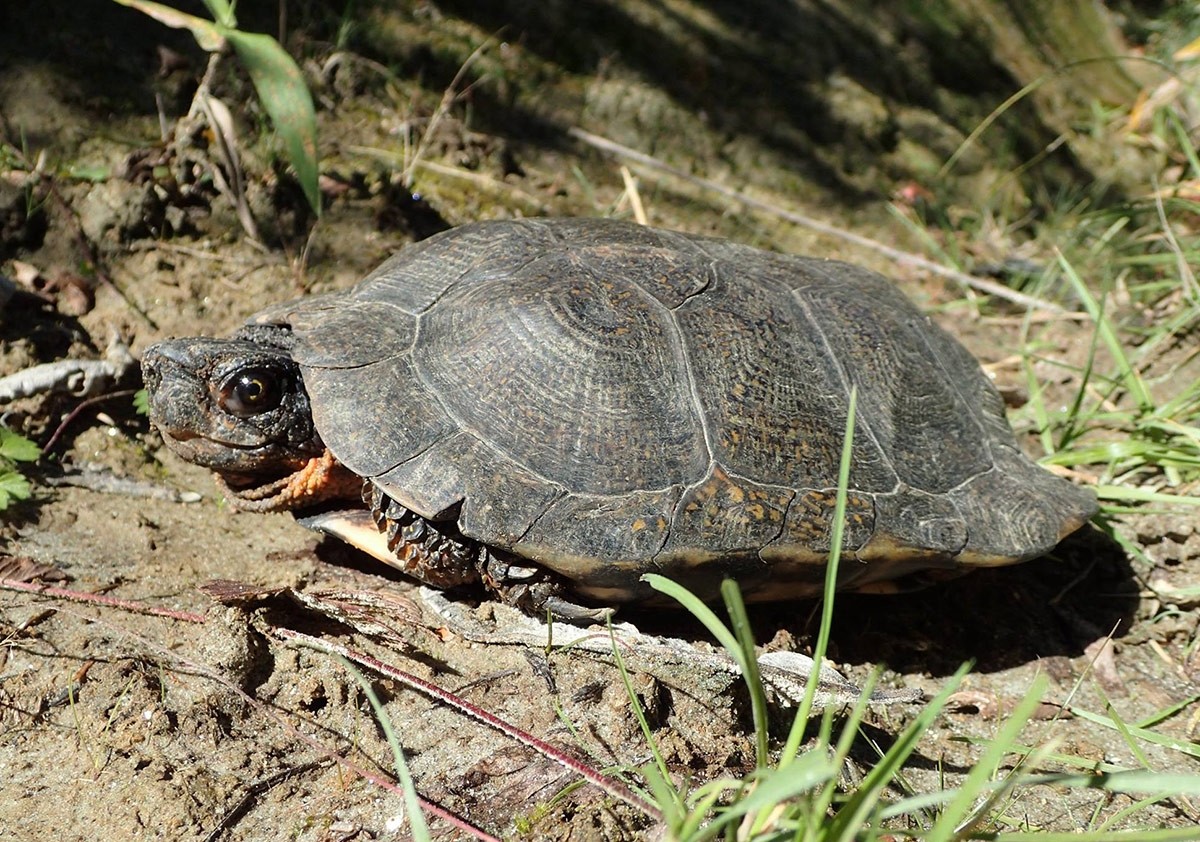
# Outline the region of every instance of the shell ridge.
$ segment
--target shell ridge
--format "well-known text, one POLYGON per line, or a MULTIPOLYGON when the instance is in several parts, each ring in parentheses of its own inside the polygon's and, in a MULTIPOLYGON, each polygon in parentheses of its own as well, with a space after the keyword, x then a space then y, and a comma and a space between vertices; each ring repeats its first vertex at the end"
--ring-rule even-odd
MULTIPOLYGON (((698 390, 692 363, 682 334, 682 330, 675 315, 675 308, 668 308, 654 296, 647 293, 638 283, 634 285, 652 302, 652 306, 660 308, 666 315, 666 322, 669 327, 669 335, 673 354, 682 368, 687 386, 688 399, 692 410, 700 426, 707 459, 706 470, 710 470, 715 460, 714 435, 698 390)), ((686 298, 685 302, 697 298, 710 288, 712 284, 707 284, 703 289, 686 298)))
MULTIPOLYGON (((330 298, 348 294, 350 298, 358 300, 373 293, 377 286, 396 285, 416 259, 430 260, 430 256, 422 252, 418 254, 409 253, 412 248, 432 244, 428 250, 435 253, 439 250, 453 249, 471 235, 505 226, 521 228, 528 232, 537 231, 556 243, 563 241, 553 227, 541 224, 533 220, 502 221, 490 220, 463 225, 414 243, 394 255, 361 281, 343 293, 332 293, 320 298, 330 298)), ((410 316, 418 317, 432 309, 464 279, 497 254, 499 244, 492 242, 480 248, 473 261, 444 283, 439 291, 426 303, 412 310, 375 298, 369 300, 373 302, 387 303, 410 316)), ((516 265, 519 270, 540 256, 533 255, 525 263, 516 265)), ((441 266, 443 272, 449 267, 441 266)))
MULTIPOLYGON (((828 336, 814 315, 809 303, 805 298, 801 289, 793 287, 790 292, 801 313, 811 327, 815 335, 819 337, 822 347, 826 350, 825 359, 831 362, 848 400, 851 390, 850 377, 837 351, 831 344, 828 336)), ((896 483, 888 493, 894 493, 903 483, 890 455, 882 445, 873 430, 871 422, 861 413, 857 413, 854 422, 856 434, 861 429, 893 475, 897 478, 896 483)), ((819 267, 812 267, 829 280, 836 283, 836 279, 821 271, 819 267)))
POLYGON ((966 479, 955 488, 959 488, 975 477, 984 475, 995 468, 995 454, 992 447, 993 441, 992 431, 984 424, 981 417, 984 413, 983 407, 979 405, 977 398, 968 394, 964 390, 966 382, 963 378, 955 376, 943 356, 929 341, 929 329, 940 330, 937 325, 927 318, 926 330, 918 330, 914 331, 936 364, 943 376, 942 380, 950 386, 969 410, 971 422, 978 431, 981 444, 986 450, 991 464, 990 468, 966 479))
MULTIPOLYGON (((463 421, 442 399, 436 387, 430 380, 424 370, 420 356, 410 352, 414 372, 425 393, 438 407, 461 431, 470 433, 480 438, 473 429, 469 428, 463 421)), ((418 322, 417 328, 414 332, 414 350, 415 348, 415 338, 420 334, 420 322, 418 322)))
POLYGON ((670 544, 670 539, 673 535, 679 514, 680 508, 691 492, 699 488, 713 472, 718 465, 715 459, 711 459, 702 476, 697 480, 691 483, 681 485, 679 494, 671 508, 670 516, 665 529, 663 543, 656 552, 651 555, 650 563, 660 570, 664 567, 659 560, 670 544))

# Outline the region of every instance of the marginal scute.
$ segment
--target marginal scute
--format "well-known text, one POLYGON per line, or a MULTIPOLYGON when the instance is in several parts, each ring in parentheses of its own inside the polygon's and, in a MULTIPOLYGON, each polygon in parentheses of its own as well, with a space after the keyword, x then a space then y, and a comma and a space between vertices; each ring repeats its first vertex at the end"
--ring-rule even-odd
POLYGON ((564 491, 533 474, 469 434, 459 433, 440 442, 419 456, 375 477, 374 481, 401 504, 426 518, 439 519, 461 504, 457 513, 459 528, 465 536, 506 550, 514 547, 535 521, 564 491))
POLYGON ((953 499, 968 523, 994 522, 991 529, 973 531, 959 558, 962 564, 993 566, 1036 557, 1049 551, 1064 537, 1091 517, 1095 503, 1090 493, 1070 485, 1032 463, 1014 448, 996 447, 995 453, 996 468, 987 474, 971 480, 953 494, 953 499))
POLYGON ((433 236, 400 252, 382 264, 348 293, 348 297, 364 303, 381 302, 397 307, 412 315, 423 313, 448 290, 468 275, 502 277, 545 252, 555 241, 553 234, 534 224, 523 226, 522 237, 514 237, 511 225, 506 223, 486 222, 462 227, 433 236))
POLYGON ((396 356, 370 364, 348 369, 303 368, 304 381, 312 401, 314 422, 324 441, 343 465, 362 476, 374 476, 425 451, 435 443, 454 434, 458 428, 441 409, 437 401, 419 386, 410 357, 396 356))
MULTIPOLYGON (((769 560, 794 552, 800 547, 821 555, 827 554, 831 546, 837 488, 806 490, 796 495, 787 512, 784 528, 776 542, 764 549, 763 558, 769 560)), ((873 496, 850 491, 847 495, 842 544, 843 552, 853 554, 867 542, 874 532, 876 515, 873 496)))
POLYGON ((760 484, 746 478, 731 474, 718 464, 714 464, 703 480, 685 490, 676 509, 668 540, 661 553, 665 557, 683 557, 699 561, 739 553, 757 557, 760 550, 778 536, 783 529, 787 508, 795 493, 788 489, 760 484))
POLYGON ((346 304, 345 294, 341 292, 334 292, 297 299, 287 300, 270 305, 249 316, 245 323, 249 325, 289 325, 297 315, 337 310, 346 304))
POLYGON ((620 578, 636 578, 631 572, 645 567, 645 559, 651 558, 661 549, 669 533, 672 515, 680 498, 681 486, 673 486, 659 491, 604 496, 569 494, 558 500, 535 522, 518 546, 522 554, 551 568, 581 580, 607 580, 616 575, 620 578))
POLYGON ((416 333, 416 321, 394 306, 350 301, 338 309, 300 312, 290 315, 289 321, 293 334, 300 340, 293 353, 297 362, 304 366, 325 368, 344 369, 366 365, 409 352, 416 333), (347 342, 346 337, 353 337, 353 341, 347 342))
POLYGON ((958 509, 946 496, 930 494, 921 490, 904 486, 891 493, 875 495, 876 529, 870 540, 857 551, 857 557, 862 561, 891 563, 900 560, 919 558, 931 563, 950 559, 957 555, 966 544, 968 535, 967 525, 958 509))

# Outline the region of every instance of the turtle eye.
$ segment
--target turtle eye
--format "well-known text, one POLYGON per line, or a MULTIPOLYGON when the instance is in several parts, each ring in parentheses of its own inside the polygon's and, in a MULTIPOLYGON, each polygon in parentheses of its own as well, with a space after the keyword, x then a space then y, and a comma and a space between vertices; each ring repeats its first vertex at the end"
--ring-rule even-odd
POLYGON ((248 417, 269 411, 279 406, 282 401, 284 391, 280 376, 277 372, 264 368, 247 368, 236 372, 224 382, 220 389, 218 400, 222 409, 238 417, 248 417))

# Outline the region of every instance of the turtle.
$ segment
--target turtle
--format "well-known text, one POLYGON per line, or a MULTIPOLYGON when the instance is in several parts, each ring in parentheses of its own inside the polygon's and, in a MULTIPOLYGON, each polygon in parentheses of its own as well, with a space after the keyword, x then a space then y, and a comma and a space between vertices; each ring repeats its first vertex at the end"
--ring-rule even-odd
POLYGON ((338 536, 426 584, 447 590, 475 584, 526 611, 583 620, 625 604, 664 601, 641 577, 655 571, 712 600, 728 577, 752 600, 794 600, 821 593, 828 561, 851 394, 856 395, 837 587, 846 590, 895 593, 978 568, 1022 562, 1047 553, 1098 511, 1094 493, 1040 467, 1021 451, 997 391, 972 355, 879 274, 839 260, 774 253, 729 241, 604 219, 528 219, 467 223, 402 249, 351 289, 267 306, 229 337, 163 340, 142 358, 152 422, 181 457, 214 470, 236 508, 296 511, 309 526, 338 536))

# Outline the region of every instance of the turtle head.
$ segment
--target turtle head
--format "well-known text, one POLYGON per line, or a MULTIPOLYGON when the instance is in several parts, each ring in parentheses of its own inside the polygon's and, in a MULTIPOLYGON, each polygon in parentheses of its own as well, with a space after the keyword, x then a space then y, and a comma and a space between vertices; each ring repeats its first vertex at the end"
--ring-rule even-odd
POLYGON ((142 367, 149 398, 150 420, 161 432, 166 443, 184 459, 219 472, 223 477, 245 479, 278 477, 290 472, 325 450, 315 427, 299 367, 285 350, 241 339, 186 338, 161 342, 145 350, 142 367))

